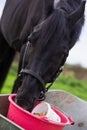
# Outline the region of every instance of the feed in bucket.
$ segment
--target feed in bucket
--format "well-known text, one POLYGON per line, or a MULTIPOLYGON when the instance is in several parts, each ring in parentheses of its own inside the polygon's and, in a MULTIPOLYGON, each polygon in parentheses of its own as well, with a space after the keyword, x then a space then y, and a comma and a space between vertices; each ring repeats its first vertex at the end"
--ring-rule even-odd
MULTIPOLYGON (((37 116, 25 110, 16 104, 15 101, 16 94, 11 94, 9 97, 10 104, 9 107, 8 111, 7 118, 14 122, 26 130, 63 130, 64 127, 68 125, 71 125, 73 122, 72 118, 70 118, 65 115, 60 111, 54 107, 52 109, 60 118, 60 122, 56 122, 56 121, 49 120, 46 118, 43 117, 45 116, 37 116)), ((37 107, 40 103, 39 104, 34 107, 33 111, 32 111, 33 113, 34 109, 36 109, 35 107, 37 107)), ((46 117, 48 113, 49 116, 48 112, 47 110, 46 117)), ((47 105, 48 107, 48 104, 47 105)))
POLYGON ((49 120, 57 122, 61 122, 61 120, 58 114, 55 113, 55 112, 51 107, 49 103, 42 101, 44 102, 42 102, 35 107, 32 112, 34 114, 38 116, 43 116, 47 118, 49 120))
POLYGON ((41 116, 45 116, 46 114, 46 112, 42 112, 44 113, 33 113, 34 115, 41 116))

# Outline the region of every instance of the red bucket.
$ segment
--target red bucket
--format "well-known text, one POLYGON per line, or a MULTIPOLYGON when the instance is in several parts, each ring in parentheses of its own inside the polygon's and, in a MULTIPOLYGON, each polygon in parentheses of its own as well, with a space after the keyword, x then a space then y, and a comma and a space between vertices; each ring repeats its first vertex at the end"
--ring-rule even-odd
POLYGON ((68 117, 58 110, 59 109, 52 108, 56 113, 57 114, 60 116, 61 120, 61 122, 59 123, 50 121, 42 117, 37 116, 25 110, 16 104, 14 101, 16 94, 11 94, 9 97, 10 104, 7 117, 14 122, 25 129, 26 130, 64 130, 62 129, 66 126, 74 123, 72 119, 69 117, 68 117))

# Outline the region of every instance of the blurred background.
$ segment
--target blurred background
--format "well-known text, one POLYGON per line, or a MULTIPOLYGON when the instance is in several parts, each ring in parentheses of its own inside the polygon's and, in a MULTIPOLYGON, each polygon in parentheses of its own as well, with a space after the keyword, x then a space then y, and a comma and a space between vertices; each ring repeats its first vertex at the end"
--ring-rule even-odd
MULTIPOLYGON (((68 57, 63 71, 60 76, 59 76, 54 84, 51 89, 61 89, 71 93, 83 99, 83 100, 87 100, 87 4, 86 2, 85 18, 85 22, 79 39, 75 46, 71 49, 68 57)), ((19 54, 17 53, 14 59, 14 62, 13 62, 9 71, 9 73, 4 84, 4 86, 1 92, 2 93, 11 93, 11 90, 17 75, 17 70, 19 58, 19 54)), ((1 17, 3 10, 5 2, 5 0, 0 0, 0 17, 1 17)))

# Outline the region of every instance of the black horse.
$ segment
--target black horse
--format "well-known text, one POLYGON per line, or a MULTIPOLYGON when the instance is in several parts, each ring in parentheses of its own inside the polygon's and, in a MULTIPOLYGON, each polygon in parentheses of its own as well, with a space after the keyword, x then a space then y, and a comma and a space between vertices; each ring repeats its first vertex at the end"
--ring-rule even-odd
POLYGON ((44 97, 45 93, 52 84, 60 72, 61 71, 60 67, 64 65, 70 49, 73 47, 77 40, 80 34, 82 26, 83 26, 84 20, 85 1, 79 0, 56 0, 58 1, 50 0, 7 0, 5 6, 0 22, 0 86, 1 88, 4 81, 9 68, 16 51, 20 51, 20 58, 18 72, 18 76, 16 80, 14 85, 13 92, 17 92, 16 102, 22 107, 31 111, 33 107, 37 100, 44 100, 44 97), (47 88, 45 87, 47 83, 51 83, 51 85, 47 88))

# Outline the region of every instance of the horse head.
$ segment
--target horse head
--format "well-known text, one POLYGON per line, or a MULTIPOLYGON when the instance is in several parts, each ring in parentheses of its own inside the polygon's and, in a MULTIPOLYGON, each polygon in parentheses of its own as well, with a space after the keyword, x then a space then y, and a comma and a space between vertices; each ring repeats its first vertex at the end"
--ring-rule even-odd
POLYGON ((79 28, 79 23, 84 14, 85 5, 85 1, 83 1, 79 7, 76 10, 69 14, 64 10, 60 8, 56 9, 53 8, 53 4, 52 1, 50 5, 49 5, 47 0, 46 0, 45 4, 44 2, 46 18, 40 23, 36 26, 34 27, 33 32, 29 35, 27 44, 23 45, 21 52, 20 63, 20 73, 21 81, 20 86, 17 92, 16 102, 22 107, 31 111, 35 103, 40 99, 44 99, 45 92, 47 91, 45 86, 46 86, 47 83, 52 83, 60 69, 61 66, 64 65, 70 49, 72 48, 76 41, 76 37, 78 37, 78 32, 77 25, 79 28))

